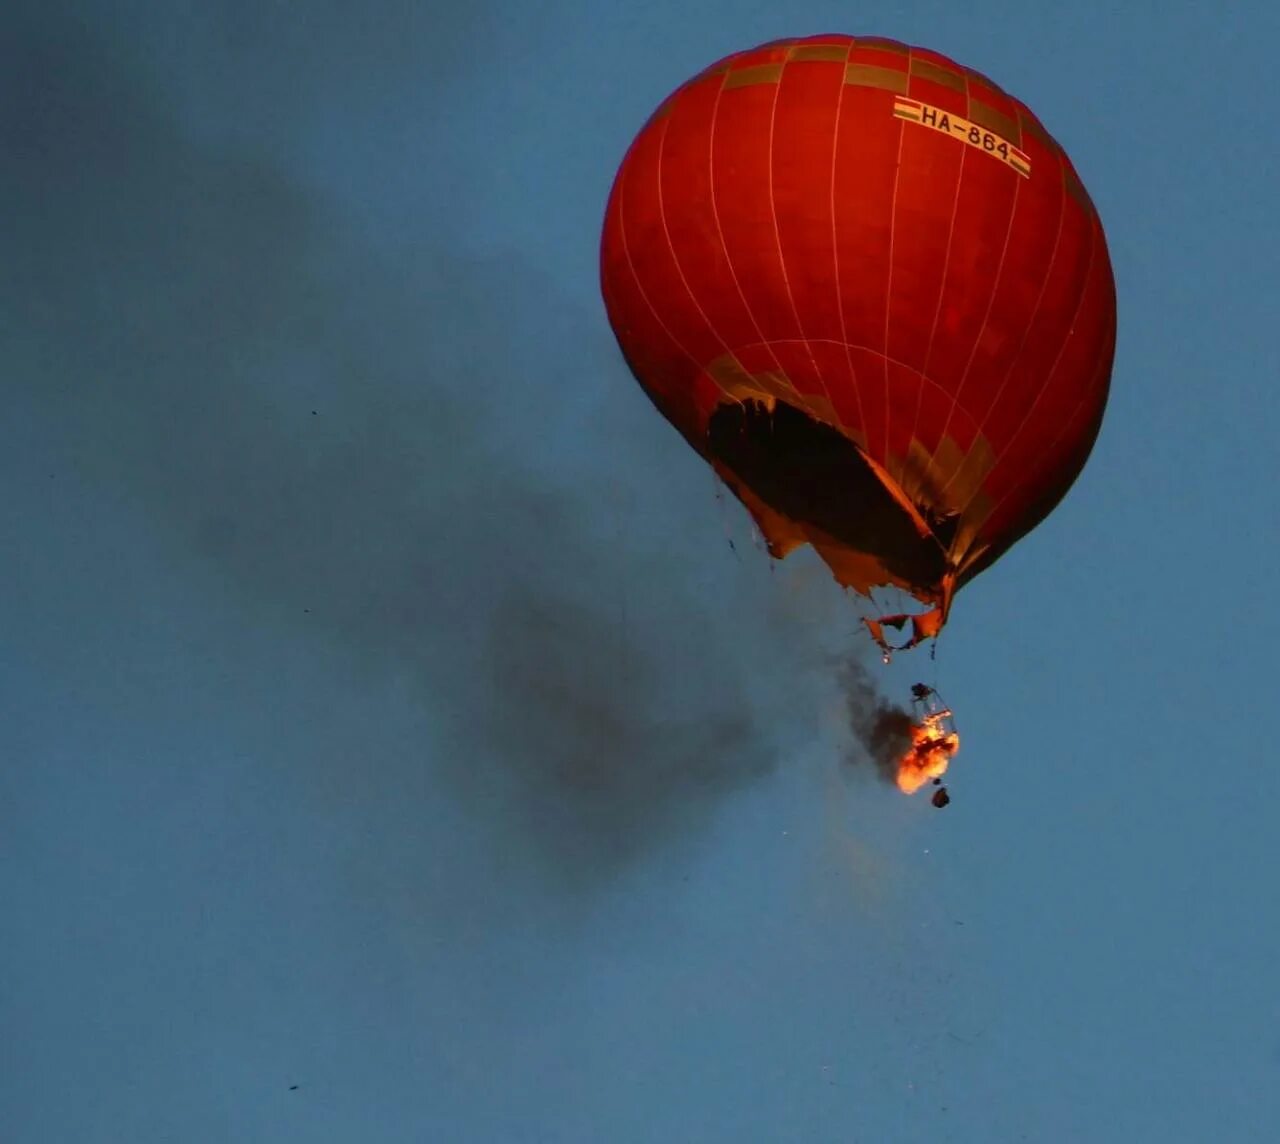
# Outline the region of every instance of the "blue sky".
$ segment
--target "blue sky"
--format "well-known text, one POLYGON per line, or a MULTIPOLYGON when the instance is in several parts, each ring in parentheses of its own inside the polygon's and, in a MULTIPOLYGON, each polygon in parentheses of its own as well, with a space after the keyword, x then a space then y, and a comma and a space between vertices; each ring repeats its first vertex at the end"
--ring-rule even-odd
POLYGON ((74 17, 19 3, 1 54, 4 384, 0 671, 0 1137, 7 1141, 1005 1141, 1270 1139, 1280 1118, 1280 907, 1271 882, 1279 817, 1268 737, 1276 634, 1280 160, 1273 55, 1280 15, 1262 5, 934 4, 590 4, 268 3, 82 5, 74 17), (617 354, 596 289, 599 224, 612 174, 634 132, 668 91, 718 56, 763 40, 830 30, 891 36, 932 47, 984 72, 1028 103, 1070 152, 1108 228, 1121 327, 1109 414, 1088 469, 1057 513, 960 595, 936 660, 865 661, 892 696, 923 671, 955 707, 963 739, 945 814, 876 784, 851 758, 832 661, 857 646, 855 613, 807 553, 770 569, 743 516, 640 393, 617 354))

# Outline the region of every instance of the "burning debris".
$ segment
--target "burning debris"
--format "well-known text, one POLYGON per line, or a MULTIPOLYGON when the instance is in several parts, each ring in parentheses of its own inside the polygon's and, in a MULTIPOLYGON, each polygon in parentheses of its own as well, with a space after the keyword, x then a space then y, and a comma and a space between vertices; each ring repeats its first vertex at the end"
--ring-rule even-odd
POLYGON ((877 694, 873 682, 860 664, 852 661, 844 665, 842 676, 850 729, 885 781, 910 795, 931 782, 939 789, 933 794, 933 805, 940 808, 950 802, 950 796, 941 786, 941 778, 959 747, 959 737, 954 726, 952 713, 934 689, 922 683, 913 684, 910 710, 888 702, 877 694))
MULTIPOLYGON (((959 737, 954 727, 952 712, 943 703, 935 690, 921 683, 912 686, 913 723, 910 729, 911 743, 899 759, 895 781, 900 790, 910 795, 931 780, 938 785, 959 745, 959 737)), ((945 789, 940 787, 933 797, 933 805, 940 808, 951 800, 945 789)))

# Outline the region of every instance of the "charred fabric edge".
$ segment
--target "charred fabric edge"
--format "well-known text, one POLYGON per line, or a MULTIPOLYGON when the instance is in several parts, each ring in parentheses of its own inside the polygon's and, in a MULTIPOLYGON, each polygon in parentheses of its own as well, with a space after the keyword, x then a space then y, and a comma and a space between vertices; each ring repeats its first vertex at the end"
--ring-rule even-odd
POLYGON ((863 621, 875 642, 886 652, 909 649, 926 640, 937 636, 945 621, 944 609, 940 606, 922 614, 912 614, 902 613, 882 616, 875 619, 864 618, 863 621), (912 634, 905 643, 894 645, 889 644, 885 635, 884 628, 888 626, 900 631, 910 621, 912 634))
POLYGON ((908 647, 937 635, 946 618, 955 573, 946 548, 954 521, 939 521, 935 530, 924 536, 855 443, 836 430, 784 401, 749 401, 720 403, 708 421, 706 445, 710 453, 770 508, 801 525, 810 526, 848 548, 875 558, 893 580, 904 582, 941 601, 940 606, 920 616, 889 616, 866 622, 875 640, 887 651, 883 625, 901 628, 910 618, 914 631, 908 647))

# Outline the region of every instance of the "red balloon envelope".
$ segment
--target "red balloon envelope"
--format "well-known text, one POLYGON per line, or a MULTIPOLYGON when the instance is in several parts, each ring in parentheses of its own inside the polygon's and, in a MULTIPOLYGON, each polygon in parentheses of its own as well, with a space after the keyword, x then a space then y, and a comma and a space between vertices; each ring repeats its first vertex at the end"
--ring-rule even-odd
POLYGON ((602 290, 611 323, 630 368, 658 407, 747 505, 778 558, 802 543, 812 543, 841 583, 866 595, 876 585, 897 585, 934 609, 914 619, 914 641, 934 635, 945 621, 953 593, 1048 515, 1079 474, 1097 436, 1108 392, 1116 325, 1114 282, 1099 216, 1065 153, 1027 108, 986 78, 937 53, 886 39, 825 35, 771 43, 727 57, 684 84, 659 107, 628 149, 608 200, 601 251, 602 290))

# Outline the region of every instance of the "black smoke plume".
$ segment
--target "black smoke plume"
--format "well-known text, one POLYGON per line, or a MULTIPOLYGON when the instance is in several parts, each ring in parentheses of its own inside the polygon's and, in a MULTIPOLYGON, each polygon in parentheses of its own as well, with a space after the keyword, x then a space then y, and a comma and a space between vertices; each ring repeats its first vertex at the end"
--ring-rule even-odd
POLYGON ((880 778, 891 785, 895 782, 899 761, 912 744, 913 719, 909 711, 892 703, 879 695, 864 664, 854 657, 845 657, 838 665, 837 674, 849 729, 858 747, 846 757, 852 766, 862 766, 869 760, 880 778))
MULTIPOLYGON (((455 242, 447 216, 421 224, 396 250, 370 244, 339 205, 275 151, 300 134, 320 71, 362 98, 382 84, 455 81, 457 68, 420 67, 397 54, 395 19, 412 19, 413 5, 387 6, 373 40, 368 13, 325 4, 305 23, 260 21, 258 4, 225 4, 140 40, 125 24, 57 17, 54 6, 18 6, 0 50, 4 255, 0 286, 10 416, 59 436, 84 478, 113 493, 122 513, 139 514, 173 566, 214 597, 232 593, 243 624, 285 640, 323 640, 365 686, 404 684, 432 729, 415 757, 353 759, 341 782, 402 799, 426 771, 499 837, 560 871, 592 878, 636 856, 656 840, 703 822, 726 797, 766 774, 814 717, 821 691, 811 684, 812 610, 786 611, 770 578, 741 570, 688 494, 712 483, 628 377, 600 312, 566 296, 550 276, 518 251, 473 253, 455 242), (243 139, 199 128, 198 111, 244 105, 243 139), (183 103, 159 63, 190 58, 183 103)), ((444 45, 471 35, 465 23, 429 39, 444 45)), ((85 552, 86 569, 110 554, 85 552)), ((146 584, 130 607, 145 609, 146 584)))

